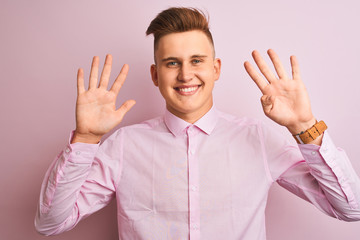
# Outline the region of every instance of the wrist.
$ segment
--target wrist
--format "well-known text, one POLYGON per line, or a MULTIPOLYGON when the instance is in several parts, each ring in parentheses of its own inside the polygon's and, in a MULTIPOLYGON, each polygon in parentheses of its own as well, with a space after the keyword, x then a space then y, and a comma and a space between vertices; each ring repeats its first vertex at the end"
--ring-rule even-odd
POLYGON ((295 135, 300 134, 300 133, 305 131, 310 128, 315 124, 316 124, 317 120, 313 117, 311 120, 304 122, 298 122, 290 126, 287 126, 287 128, 292 135, 295 135))
POLYGON ((88 133, 90 134, 78 133, 75 129, 73 136, 71 140, 71 144, 78 142, 93 144, 96 144, 100 142, 102 137, 103 136, 100 136, 92 134, 88 133))
POLYGON ((316 120, 316 123, 311 127, 304 131, 301 131, 301 132, 297 134, 293 134, 293 136, 298 144, 312 144, 321 145, 323 133, 327 128, 326 124, 322 121, 318 122, 316 120))

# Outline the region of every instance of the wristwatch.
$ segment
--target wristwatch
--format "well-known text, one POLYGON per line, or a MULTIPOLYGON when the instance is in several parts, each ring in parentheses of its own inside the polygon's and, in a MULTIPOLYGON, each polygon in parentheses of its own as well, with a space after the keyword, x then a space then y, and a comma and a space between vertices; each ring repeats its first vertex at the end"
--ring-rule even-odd
POLYGON ((325 121, 321 121, 317 122, 316 120, 316 123, 310 128, 305 131, 300 132, 299 134, 293 135, 293 136, 298 144, 306 144, 314 140, 318 137, 327 129, 327 125, 323 122, 325 121))

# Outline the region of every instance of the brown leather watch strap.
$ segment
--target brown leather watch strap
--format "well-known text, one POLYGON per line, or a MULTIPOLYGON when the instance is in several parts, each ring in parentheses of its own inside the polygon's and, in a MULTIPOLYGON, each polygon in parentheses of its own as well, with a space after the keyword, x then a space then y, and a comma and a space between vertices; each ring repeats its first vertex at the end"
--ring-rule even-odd
POLYGON ((321 122, 316 122, 313 126, 305 131, 295 135, 293 135, 298 144, 306 144, 314 140, 318 137, 327 129, 327 125, 323 122, 325 121, 319 121, 321 122))

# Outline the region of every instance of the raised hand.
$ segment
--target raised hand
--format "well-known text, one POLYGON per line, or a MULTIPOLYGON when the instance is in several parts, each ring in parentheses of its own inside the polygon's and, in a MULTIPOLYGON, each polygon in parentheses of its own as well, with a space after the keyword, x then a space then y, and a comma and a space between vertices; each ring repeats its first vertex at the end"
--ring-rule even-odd
POLYGON ((250 63, 246 61, 244 64, 246 70, 251 77, 262 92, 261 102, 265 115, 277 123, 286 127, 292 134, 296 134, 309 128, 316 122, 311 110, 310 101, 305 87, 300 77, 299 66, 295 56, 291 56, 290 58, 292 70, 292 78, 289 78, 278 56, 273 50, 269 49, 268 54, 273 64, 277 74, 277 76, 271 71, 261 56, 257 51, 253 51, 252 56, 259 69, 266 79, 266 80, 258 73, 250 63))
POLYGON ((71 143, 77 142, 98 143, 101 139, 101 137, 112 129, 121 122, 124 116, 132 107, 136 102, 133 100, 128 100, 118 109, 116 109, 116 99, 121 88, 126 78, 129 67, 125 63, 110 90, 107 89, 111 71, 112 63, 112 56, 107 54, 105 61, 99 84, 98 83, 99 58, 96 56, 93 58, 89 80, 89 87, 87 91, 84 85, 84 73, 82 68, 78 69, 77 84, 76 120, 76 129, 71 143))

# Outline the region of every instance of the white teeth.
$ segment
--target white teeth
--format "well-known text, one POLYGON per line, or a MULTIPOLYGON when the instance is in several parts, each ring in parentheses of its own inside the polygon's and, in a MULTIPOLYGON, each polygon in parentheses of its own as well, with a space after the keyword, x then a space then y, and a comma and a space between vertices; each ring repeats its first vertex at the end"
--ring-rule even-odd
POLYGON ((179 88, 179 91, 182 92, 189 92, 194 91, 199 87, 190 87, 188 88, 179 88))

